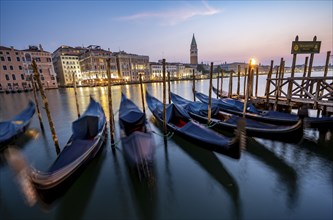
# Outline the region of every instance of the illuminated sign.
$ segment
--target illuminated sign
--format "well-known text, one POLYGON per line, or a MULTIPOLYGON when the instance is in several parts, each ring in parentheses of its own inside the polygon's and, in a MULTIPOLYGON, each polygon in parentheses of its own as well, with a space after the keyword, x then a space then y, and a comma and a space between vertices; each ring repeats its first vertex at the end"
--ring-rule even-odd
POLYGON ((320 53, 320 51, 321 41, 293 41, 292 44, 291 53, 294 54, 305 54, 316 53, 320 53))

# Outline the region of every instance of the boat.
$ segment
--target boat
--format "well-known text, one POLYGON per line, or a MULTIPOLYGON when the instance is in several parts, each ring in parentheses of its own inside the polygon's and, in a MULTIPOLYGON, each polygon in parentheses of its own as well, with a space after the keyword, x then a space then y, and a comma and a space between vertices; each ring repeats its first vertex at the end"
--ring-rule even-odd
POLYGON ((79 119, 75 120, 72 124, 72 130, 73 132, 69 140, 50 167, 45 171, 41 171, 34 168, 30 167, 29 177, 37 192, 42 197, 44 201, 52 201, 62 193, 64 189, 68 189, 69 185, 73 182, 74 178, 78 176, 88 164, 97 154, 100 150, 106 138, 106 118, 102 106, 91 97, 90 98, 90 102, 86 110, 79 119))
MULTIPOLYGON (((299 120, 299 116, 297 115, 286 113, 274 111, 259 110, 254 107, 251 103, 247 103, 247 110, 246 117, 271 123, 278 124, 296 124, 299 120)), ((304 127, 309 128, 316 129, 324 133, 328 131, 328 130, 333 131, 333 117, 326 116, 318 117, 309 117, 307 112, 305 113, 304 122, 304 127)), ((240 101, 235 99, 227 98, 223 98, 219 95, 223 99, 217 99, 216 98, 217 102, 212 100, 212 102, 216 103, 224 111, 235 114, 242 115, 243 111, 244 104, 240 101)), ((208 97, 201 93, 198 93, 198 98, 204 102, 208 102, 208 97)), ((213 90, 217 95, 220 92, 213 86, 213 90)))
POLYGON ((122 93, 119 111, 119 123, 121 131, 120 134, 123 148, 126 160, 129 162, 130 166, 135 168, 138 171, 139 179, 145 178, 149 178, 152 174, 152 168, 153 158, 155 151, 155 144, 153 134, 148 122, 146 118, 146 114, 140 110, 138 106, 136 105, 122 93))
MULTIPOLYGON (((263 138, 267 139, 276 140, 284 142, 291 142, 296 143, 300 141, 303 135, 303 123, 301 119, 294 125, 287 126, 283 125, 276 125, 262 122, 247 118, 245 118, 246 125, 245 128, 247 136, 263 138)), ((191 117, 201 123, 208 124, 208 104, 200 102, 194 102, 187 100, 180 96, 175 94, 176 93, 171 93, 171 98, 172 102, 179 105, 188 112, 191 117)), ((237 130, 237 123, 242 117, 235 115, 226 113, 219 110, 218 106, 213 106, 211 109, 211 121, 212 127, 217 129, 220 131, 225 131, 231 133, 233 133, 236 128, 237 130)))
MULTIPOLYGON (((245 143, 245 137, 243 129, 237 129, 237 133, 235 137, 232 138, 224 136, 192 120, 188 113, 179 106, 173 103, 166 105, 166 123, 168 131, 171 131, 187 140, 192 142, 208 150, 214 151, 225 155, 235 159, 239 159, 241 155, 241 149, 245 143)), ((163 126, 164 119, 163 118, 163 104, 157 99, 146 92, 146 99, 148 107, 154 116, 160 126, 163 126)), ((245 127, 242 126, 239 123, 240 127, 245 127)))
POLYGON ((227 91, 222 90, 222 93, 221 90, 219 90, 213 86, 212 88, 214 92, 218 97, 223 98, 227 98, 229 94, 227 91))
MULTIPOLYGON (((257 109, 255 106, 250 103, 246 103, 246 110, 245 117, 259 121, 280 125, 292 125, 296 124, 299 120, 298 115, 275 111, 261 110, 257 109)), ((243 112, 244 104, 242 101, 235 99, 229 98, 225 98, 219 99, 211 98, 212 106, 219 106, 220 110, 225 112, 241 116, 243 116, 243 112)), ((209 97, 202 93, 195 91, 195 95, 200 101, 204 103, 208 103, 209 97)))
POLYGON ((11 142, 16 138, 25 132, 30 123, 35 112, 35 106, 34 102, 30 101, 29 100, 28 106, 21 112, 17 115, 11 119, 7 121, 4 121, 0 122, 0 150, 10 143, 11 142))

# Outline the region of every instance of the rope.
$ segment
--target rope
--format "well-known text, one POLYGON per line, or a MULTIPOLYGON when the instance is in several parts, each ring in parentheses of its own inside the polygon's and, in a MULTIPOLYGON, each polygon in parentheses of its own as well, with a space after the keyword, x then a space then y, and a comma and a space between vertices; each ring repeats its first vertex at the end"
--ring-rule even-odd
POLYGON ((166 137, 168 140, 172 138, 174 134, 174 132, 170 132, 170 131, 166 134, 165 135, 163 134, 158 133, 154 131, 151 131, 154 133, 162 137, 166 137))
POLYGON ((217 122, 210 121, 210 123, 206 125, 206 127, 211 128, 215 126, 215 125, 219 123, 216 121, 217 122))

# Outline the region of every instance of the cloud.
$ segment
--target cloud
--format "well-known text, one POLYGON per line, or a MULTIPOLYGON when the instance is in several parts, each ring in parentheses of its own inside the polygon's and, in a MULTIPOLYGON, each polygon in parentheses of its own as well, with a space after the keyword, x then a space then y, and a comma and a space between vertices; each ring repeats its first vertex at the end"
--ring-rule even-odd
POLYGON ((121 20, 132 21, 142 21, 153 20, 157 21, 162 25, 166 25, 171 26, 180 23, 184 22, 194 17, 199 16, 209 16, 217 14, 221 12, 221 10, 213 7, 209 6, 207 2, 202 2, 202 5, 199 7, 174 8, 172 10, 168 10, 155 12, 144 12, 118 18, 121 20))

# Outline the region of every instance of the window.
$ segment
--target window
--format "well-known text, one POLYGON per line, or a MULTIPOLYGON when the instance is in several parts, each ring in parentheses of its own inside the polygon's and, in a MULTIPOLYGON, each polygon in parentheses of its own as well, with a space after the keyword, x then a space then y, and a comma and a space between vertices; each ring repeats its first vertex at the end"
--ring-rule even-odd
POLYGON ((11 57, 7 57, 7 60, 10 61, 11 61, 11 57))
POLYGON ((43 80, 45 79, 43 75, 41 75, 41 80, 45 81, 43 80))
POLYGON ((19 70, 22 70, 22 66, 19 66, 19 70))
POLYGON ((51 80, 55 80, 55 78, 52 74, 51 79, 51 80))
POLYGON ((8 73, 7 75, 6 73, 5 77, 7 81, 10 80, 9 77, 8 73))
POLYGON ((20 57, 16 57, 17 61, 20 61, 20 57))
POLYGON ((4 57, 1 57, 1 61, 5 61, 4 57))
POLYGON ((21 74, 21 79, 24 80, 24 74, 21 74))
POLYGON ((32 60, 31 59, 31 55, 29 54, 25 54, 25 58, 27 62, 31 62, 32 60))
POLYGON ((25 60, 23 56, 22 59, 23 63, 25 60))
POLYGON ((10 66, 10 70, 13 70, 13 66, 10 66))
POLYGON ((41 62, 41 61, 40 57, 36 57, 35 60, 37 62, 41 62))
POLYGON ((13 81, 14 80, 16 80, 16 78, 15 74, 12 74, 13 81))
POLYGON ((3 70, 7 70, 7 66, 3 65, 3 70))
POLYGON ((42 69, 39 69, 39 72, 42 73, 42 69))

